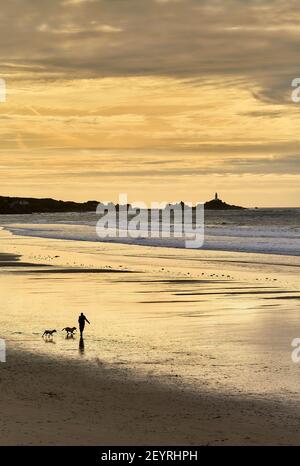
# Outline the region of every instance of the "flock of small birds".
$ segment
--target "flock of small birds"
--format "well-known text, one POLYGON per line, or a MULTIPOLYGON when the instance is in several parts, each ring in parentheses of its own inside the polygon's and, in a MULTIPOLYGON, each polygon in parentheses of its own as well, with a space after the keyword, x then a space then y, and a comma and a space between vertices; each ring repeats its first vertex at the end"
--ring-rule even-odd
MULTIPOLYGON (((195 276, 203 276, 213 278, 219 278, 234 279, 235 277, 231 275, 227 274, 218 274, 214 273, 210 274, 202 272, 201 274, 195 276)), ((57 255, 52 256, 48 255, 44 256, 40 255, 31 256, 35 259, 44 260, 51 260, 59 258, 61 256, 57 255)), ((86 264, 82 263, 78 263, 74 261, 75 262, 66 262, 66 265, 86 268, 86 264)), ((273 281, 273 282, 277 281, 277 278, 267 277, 263 277, 265 278, 255 278, 256 281, 264 280, 267 281, 273 281)), ((124 270, 128 270, 128 267, 119 264, 117 267, 120 269, 124 270)), ((189 272, 183 272, 179 275, 188 277, 192 274, 189 272)), ((172 273, 171 271, 162 267, 160 270, 163 272, 172 273)), ((113 267, 109 265, 107 265, 102 268, 105 269, 113 269, 113 267)), ((93 266, 89 266, 89 267, 94 268, 93 266)))

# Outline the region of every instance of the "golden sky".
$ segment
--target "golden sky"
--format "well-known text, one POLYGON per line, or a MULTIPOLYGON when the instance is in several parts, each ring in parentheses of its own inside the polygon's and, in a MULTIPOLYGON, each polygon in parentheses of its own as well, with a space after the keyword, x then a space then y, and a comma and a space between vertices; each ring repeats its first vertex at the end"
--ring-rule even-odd
POLYGON ((94 199, 117 201, 119 192, 127 192, 129 201, 201 201, 210 199, 217 190, 224 200, 248 206, 299 206, 299 158, 300 142, 298 125, 300 104, 291 102, 292 80, 300 75, 299 51, 300 39, 300 6, 298 1, 268 0, 13 0, 2 5, 0 15, 0 77, 6 80, 7 98, 5 103, 0 103, 0 194, 82 200, 94 199))

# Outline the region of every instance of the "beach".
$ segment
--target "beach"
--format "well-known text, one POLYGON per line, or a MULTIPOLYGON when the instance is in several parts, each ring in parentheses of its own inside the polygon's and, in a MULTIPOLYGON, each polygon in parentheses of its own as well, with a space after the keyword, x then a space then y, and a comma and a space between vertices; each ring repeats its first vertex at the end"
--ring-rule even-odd
POLYGON ((213 251, 202 251, 21 236, 2 230, 0 236, 1 254, 1 338, 5 339, 7 347, 7 363, 1 363, 1 445, 15 444, 30 445, 184 445, 229 444, 248 445, 271 444, 299 444, 299 366, 291 361, 291 341, 300 335, 298 277, 299 257, 213 251), (86 326, 83 346, 78 337, 69 340, 61 330, 66 326, 76 326, 79 312, 84 312, 92 324, 86 326), (47 342, 41 337, 45 329, 57 329, 57 334, 47 342))
POLYGON ((299 444, 299 411, 295 411, 282 403, 270 400, 249 399, 237 396, 230 396, 223 393, 215 394, 203 391, 195 393, 176 387, 169 387, 144 380, 134 381, 123 371, 114 372, 111 368, 99 365, 96 369, 73 362, 59 361, 36 355, 19 352, 10 351, 8 363, 1 370, 1 401, 0 440, 2 445, 164 445, 291 445, 299 444))

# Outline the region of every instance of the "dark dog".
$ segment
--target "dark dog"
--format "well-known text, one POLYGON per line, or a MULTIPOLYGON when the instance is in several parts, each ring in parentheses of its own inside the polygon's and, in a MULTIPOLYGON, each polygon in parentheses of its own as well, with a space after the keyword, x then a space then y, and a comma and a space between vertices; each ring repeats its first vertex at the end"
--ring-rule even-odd
POLYGON ((53 338, 53 334, 58 332, 55 330, 45 330, 42 336, 42 337, 49 338, 53 338))
POLYGON ((72 336, 72 337, 74 336, 74 332, 77 330, 76 327, 64 327, 66 328, 62 329, 62 331, 66 331, 67 333, 67 337, 72 336))

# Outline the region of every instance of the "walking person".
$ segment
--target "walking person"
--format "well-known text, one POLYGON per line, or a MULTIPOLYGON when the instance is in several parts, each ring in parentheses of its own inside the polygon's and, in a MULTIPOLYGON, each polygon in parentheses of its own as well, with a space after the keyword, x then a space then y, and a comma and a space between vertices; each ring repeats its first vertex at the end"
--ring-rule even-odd
POLYGON ((85 327, 85 323, 86 321, 89 325, 90 323, 89 321, 83 313, 81 313, 78 320, 79 324, 80 333, 81 339, 83 336, 83 332, 85 327))

